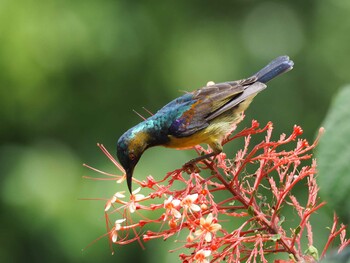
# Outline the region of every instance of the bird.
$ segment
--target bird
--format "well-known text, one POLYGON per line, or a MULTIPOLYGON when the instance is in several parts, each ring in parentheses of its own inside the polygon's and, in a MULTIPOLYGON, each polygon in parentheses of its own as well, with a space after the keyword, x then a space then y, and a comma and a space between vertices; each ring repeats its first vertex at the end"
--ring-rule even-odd
POLYGON ((188 164, 197 162, 219 154, 223 151, 222 141, 232 129, 233 125, 237 123, 241 120, 241 113, 246 110, 255 96, 267 87, 266 83, 272 79, 292 69, 295 63, 287 56, 280 56, 273 60, 259 71, 250 77, 244 79, 219 83, 209 82, 206 86, 185 94, 171 101, 154 114, 140 123, 126 131, 118 140, 117 145, 117 156, 120 163, 125 171, 129 193, 132 193, 132 178, 134 169, 145 150, 151 147, 157 146, 161 146, 178 149, 188 149, 200 144, 208 144, 211 148, 213 152, 191 160, 188 164))

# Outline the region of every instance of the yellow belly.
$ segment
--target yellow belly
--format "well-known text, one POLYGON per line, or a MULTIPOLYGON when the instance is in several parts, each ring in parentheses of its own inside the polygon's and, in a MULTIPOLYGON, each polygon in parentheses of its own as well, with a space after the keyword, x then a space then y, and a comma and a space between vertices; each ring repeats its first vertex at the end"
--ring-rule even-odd
POLYGON ((179 138, 169 135, 170 141, 165 145, 164 146, 166 147, 180 149, 186 149, 204 143, 210 144, 214 141, 217 136, 214 133, 214 135, 210 132, 210 128, 207 128, 190 136, 186 137, 179 138))
POLYGON ((190 148, 197 145, 205 143, 206 144, 213 145, 219 143, 221 144, 222 140, 231 132, 233 128, 233 124, 239 122, 241 119, 241 114, 235 116, 231 116, 233 115, 227 116, 219 117, 211 122, 209 126, 204 129, 197 132, 190 136, 186 137, 178 138, 173 136, 169 136, 170 141, 164 146, 170 148, 183 149, 190 148))

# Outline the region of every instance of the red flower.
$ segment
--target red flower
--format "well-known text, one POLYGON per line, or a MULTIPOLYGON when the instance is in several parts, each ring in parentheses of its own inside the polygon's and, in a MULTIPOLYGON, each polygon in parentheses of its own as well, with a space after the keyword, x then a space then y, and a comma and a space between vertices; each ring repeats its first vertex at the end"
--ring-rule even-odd
MULTIPOLYGON (((181 168, 167 174, 159 181, 149 176, 143 181, 134 180, 140 187, 133 192, 129 200, 125 200, 124 192, 117 192, 108 199, 105 208, 107 227, 111 243, 122 245, 137 241, 142 245, 141 240, 148 241, 155 238, 167 239, 172 236, 178 237, 178 233, 184 231, 188 233, 182 247, 188 249, 188 254, 180 254, 180 259, 184 262, 199 262, 203 263, 224 261, 229 262, 267 262, 266 255, 273 253, 277 257, 286 253, 296 262, 316 262, 320 253, 322 259, 336 237, 340 239, 339 252, 349 245, 350 241, 346 237, 346 227, 338 222, 338 218, 334 216, 334 221, 329 238, 321 254, 313 244, 313 235, 310 217, 326 203, 319 201, 317 183, 315 179, 316 169, 316 159, 310 165, 303 162, 312 158, 312 152, 320 138, 310 145, 305 139, 298 138, 302 133, 302 129, 296 125, 289 136, 282 134, 277 141, 272 139, 273 124, 269 123, 261 129, 257 121, 253 121, 251 126, 226 139, 224 144, 240 137, 244 137, 244 144, 234 154, 235 158, 229 159, 222 153, 212 160, 198 164, 200 172, 188 174, 181 168), (307 200, 302 202, 293 189, 300 184, 307 193, 307 200), (237 218, 245 218, 243 222, 234 229, 233 224, 222 225, 217 222, 232 221, 237 218), (287 217, 282 214, 288 206, 296 211, 294 218, 287 217), (251 145, 251 137, 265 135, 264 140, 256 145, 251 145), (111 218, 121 214, 123 219, 114 220, 114 225, 110 225, 111 218), (284 222, 289 220, 294 227, 286 229, 284 222), (140 194, 141 189, 146 190, 147 196, 140 194), (146 229, 160 229, 155 232, 146 229), (301 240, 307 238, 307 245, 301 240), (149 227, 156 224, 161 227, 149 227)), ((125 179, 125 172, 103 145, 98 145, 113 163, 122 175, 106 173, 91 167, 87 166, 103 175, 108 179, 119 182, 125 179)), ((211 149, 198 146, 194 148, 199 155, 210 153, 211 149)), ((274 262, 283 262, 281 258, 274 262)))

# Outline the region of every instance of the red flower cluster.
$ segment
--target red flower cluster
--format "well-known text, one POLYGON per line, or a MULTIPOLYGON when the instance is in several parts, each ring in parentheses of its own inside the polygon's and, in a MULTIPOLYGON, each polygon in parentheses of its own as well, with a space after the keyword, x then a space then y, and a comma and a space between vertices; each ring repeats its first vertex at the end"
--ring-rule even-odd
MULTIPOLYGON (((132 178, 140 187, 134 191, 128 200, 122 192, 117 192, 107 202, 105 208, 107 226, 110 242, 121 245, 136 241, 140 242, 158 238, 166 239, 172 236, 178 237, 178 232, 185 232, 187 237, 182 247, 187 248, 189 254, 179 254, 181 262, 267 262, 266 255, 273 253, 277 256, 287 252, 291 262, 315 262, 319 259, 318 251, 313 245, 313 235, 309 217, 326 203, 319 201, 317 194, 319 190, 315 179, 316 169, 316 161, 312 160, 310 165, 304 165, 304 161, 312 158, 311 152, 318 142, 319 136, 311 146, 306 140, 298 139, 303 130, 297 125, 289 136, 282 134, 278 140, 272 140, 273 125, 269 123, 261 129, 257 121, 253 121, 251 127, 243 130, 237 134, 226 139, 224 144, 240 137, 244 137, 244 145, 231 160, 223 153, 199 164, 196 172, 188 174, 182 168, 168 173, 160 182, 149 176, 143 181, 132 178), (292 193, 297 184, 302 186, 307 185, 308 198, 303 206, 300 200, 292 193), (291 229, 286 229, 287 219, 282 214, 289 206, 296 211, 293 221, 296 225, 291 229), (251 137, 265 134, 263 141, 251 147, 251 137), (159 230, 155 232, 148 229, 150 224, 159 224, 159 230), (307 244, 302 244, 302 236, 307 236, 307 244), (147 218, 152 214, 155 218, 147 218), (111 216, 115 217, 111 224, 111 216)), ((349 245, 350 241, 346 239, 345 225, 339 224, 336 215, 329 239, 321 254, 323 258, 335 237, 340 237, 340 251, 349 245)), ((88 166, 86 166, 120 183, 126 178, 123 169, 102 145, 98 146, 123 174, 121 175, 109 174, 88 166)), ((205 149, 197 145, 195 148, 198 154, 206 154, 211 152, 211 148, 205 149)))

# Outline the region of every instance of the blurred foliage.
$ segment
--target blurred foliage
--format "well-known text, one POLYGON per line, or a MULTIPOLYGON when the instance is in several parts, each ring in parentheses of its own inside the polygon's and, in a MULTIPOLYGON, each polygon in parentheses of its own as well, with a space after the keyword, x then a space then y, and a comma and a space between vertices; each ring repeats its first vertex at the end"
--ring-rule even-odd
POLYGON ((350 146, 348 143, 348 139, 350 132, 350 119, 350 109, 349 105, 350 97, 350 86, 346 86, 337 94, 332 103, 332 106, 325 119, 323 125, 325 127, 326 131, 320 143, 317 153, 317 158, 319 163, 318 167, 319 171, 319 179, 321 190, 324 194, 330 209, 334 209, 341 216, 344 223, 349 224, 350 220, 350 201, 347 194, 350 188, 350 179, 349 181, 350 169, 349 161, 350 159, 350 146))
MULTIPOLYGON (((131 110, 142 111, 142 105, 154 112, 167 102, 181 94, 180 90, 192 90, 204 85, 208 80, 223 81, 247 77, 278 55, 289 54, 295 62, 295 70, 269 83, 269 88, 257 97, 247 112, 247 116, 241 127, 246 126, 253 118, 265 123, 270 120, 275 123, 275 134, 290 131, 295 122, 303 127, 307 138, 311 141, 326 113, 332 97, 339 87, 349 82, 350 55, 350 2, 346 0, 304 1, 175 1, 97 1, 87 0, 67 1, 1 0, 0 5, 0 120, 1 130, 0 161, 1 213, 0 262, 115 262, 119 260, 138 262, 153 262, 156 254, 170 262, 177 262, 176 256, 167 254, 169 244, 146 245, 147 249, 143 252, 138 245, 116 249, 117 256, 112 257, 105 238, 89 246, 90 242, 104 234, 103 202, 78 200, 80 198, 107 198, 117 191, 115 184, 108 182, 91 182, 80 178, 91 173, 81 167, 83 161, 100 168, 113 169, 95 146, 95 142, 102 142, 112 153, 119 135, 140 120, 131 110)), ((185 161, 194 156, 194 152, 163 149, 152 149, 145 154, 135 173, 135 177, 160 174, 180 166, 185 161)), ((331 222, 332 212, 327 210, 315 223, 314 231, 318 231, 317 223, 331 222)), ((335 128, 335 123, 326 129, 331 133, 335 128)), ((315 244, 325 242, 324 234, 315 244)), ((319 175, 332 177, 327 173, 319 175)))

